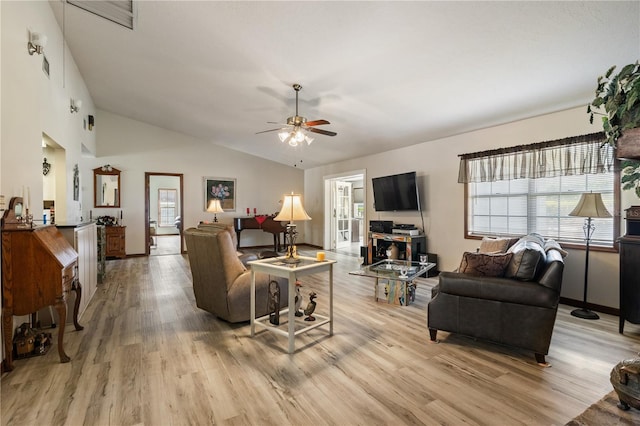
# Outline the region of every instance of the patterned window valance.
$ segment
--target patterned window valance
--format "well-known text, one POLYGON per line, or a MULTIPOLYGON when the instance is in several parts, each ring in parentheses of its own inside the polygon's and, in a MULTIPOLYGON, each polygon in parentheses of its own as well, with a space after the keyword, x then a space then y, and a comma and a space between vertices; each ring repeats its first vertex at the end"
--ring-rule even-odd
POLYGON ((548 177, 603 173, 612 171, 614 167, 614 149, 608 144, 603 145, 606 139, 603 132, 595 133, 556 140, 474 153, 461 155, 458 183, 483 182, 529 178, 533 179, 548 177))

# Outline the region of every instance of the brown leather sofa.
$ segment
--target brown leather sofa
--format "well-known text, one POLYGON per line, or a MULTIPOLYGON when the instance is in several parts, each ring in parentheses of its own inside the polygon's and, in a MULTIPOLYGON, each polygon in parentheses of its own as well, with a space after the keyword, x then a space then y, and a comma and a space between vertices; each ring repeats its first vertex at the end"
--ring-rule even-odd
POLYGON ((428 305, 428 316, 427 320, 431 341, 437 341, 438 330, 460 334, 533 351, 537 362, 546 366, 545 357, 548 353, 560 297, 564 265, 563 256, 567 254, 556 244, 544 244, 542 255, 534 256, 533 243, 521 240, 511 248, 513 254, 504 276, 480 276, 458 272, 442 272, 439 276, 439 283, 432 291, 432 299, 428 305))
MULTIPOLYGON (((235 233, 222 227, 208 227, 207 229, 189 228, 184 232, 191 271, 196 302, 198 307, 211 313, 220 318, 232 323, 248 321, 250 317, 250 298, 251 272, 241 261, 236 250, 232 237, 235 233)), ((288 299, 288 284, 286 279, 275 277, 259 273, 256 277, 256 317, 269 314, 268 305, 268 293, 269 283, 273 280, 278 282, 280 289, 280 308, 286 307, 288 299)))

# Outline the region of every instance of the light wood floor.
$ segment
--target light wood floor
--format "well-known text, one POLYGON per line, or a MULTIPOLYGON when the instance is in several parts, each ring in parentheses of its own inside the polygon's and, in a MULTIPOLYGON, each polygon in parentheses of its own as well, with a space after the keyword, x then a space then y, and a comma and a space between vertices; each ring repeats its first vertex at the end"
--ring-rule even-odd
MULTIPOLYGON (((322 327, 298 338, 295 355, 286 354, 286 338, 264 331, 251 339, 248 324, 230 325, 195 307, 187 258, 179 255, 107 261, 107 277, 80 321, 86 328, 78 332, 67 326, 66 351, 72 358, 71 363, 59 364, 55 346, 46 356, 17 361, 15 370, 1 378, 2 425, 325 425, 477 424, 488 425, 563 425, 611 390, 608 373, 619 360, 635 356, 640 349, 640 326, 627 324, 625 335, 617 334, 617 318, 605 315, 597 322, 570 317, 570 307, 560 307, 548 360, 554 366, 544 369, 535 364, 533 354, 441 332, 441 344, 429 344, 425 310, 430 297, 429 283, 419 283, 416 302, 407 308, 373 302, 373 279, 349 276, 347 272, 356 268, 357 258, 327 252, 327 256, 338 260, 335 271, 335 335, 329 338, 322 327)), ((312 289, 318 293, 318 312, 327 312, 326 274, 304 277, 303 295, 312 289)))

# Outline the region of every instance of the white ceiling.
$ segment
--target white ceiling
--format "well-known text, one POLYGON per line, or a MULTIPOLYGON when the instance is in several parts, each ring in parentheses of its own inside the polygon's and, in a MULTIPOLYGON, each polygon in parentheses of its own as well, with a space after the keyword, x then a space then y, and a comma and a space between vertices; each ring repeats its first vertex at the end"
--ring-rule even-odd
MULTIPOLYGON (((293 166, 308 168, 415 144, 494 125, 586 104, 592 99, 597 78, 612 65, 622 66, 640 59, 640 1, 623 2, 288 2, 138 1, 136 30, 132 31, 67 4, 64 34, 97 108, 202 139, 204 144, 220 145, 293 166), (317 136, 314 144, 295 149, 280 143, 276 133, 254 134, 275 127, 266 121, 282 122, 295 113, 294 83, 301 83, 300 114, 310 120, 325 119, 332 123, 321 128, 338 132, 337 137, 317 136)), ((61 23, 63 3, 50 1, 55 14, 61 23)))

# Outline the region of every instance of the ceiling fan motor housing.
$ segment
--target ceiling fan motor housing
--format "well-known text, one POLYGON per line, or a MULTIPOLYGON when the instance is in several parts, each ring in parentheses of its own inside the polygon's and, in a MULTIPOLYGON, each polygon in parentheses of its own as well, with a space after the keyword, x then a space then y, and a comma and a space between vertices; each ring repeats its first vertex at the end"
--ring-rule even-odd
POLYGON ((295 115, 296 116, 288 117, 287 120, 287 125, 297 126, 301 126, 307 122, 306 118, 301 116, 295 115))

